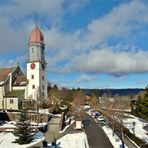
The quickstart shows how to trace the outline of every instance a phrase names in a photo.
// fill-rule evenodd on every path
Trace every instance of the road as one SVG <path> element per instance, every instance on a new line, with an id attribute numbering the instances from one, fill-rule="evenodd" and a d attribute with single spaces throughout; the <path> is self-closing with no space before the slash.
<path id="1" fill-rule="evenodd" d="M 85 127 L 85 131 L 87 135 L 88 141 L 90 148 L 113 148 L 113 147 L 108 138 L 105 134 L 103 130 L 99 125 L 100 124 L 96 123 L 92 117 L 86 113 L 85 115 L 85 119 L 88 119 L 89 122 L 88 123 Z"/>

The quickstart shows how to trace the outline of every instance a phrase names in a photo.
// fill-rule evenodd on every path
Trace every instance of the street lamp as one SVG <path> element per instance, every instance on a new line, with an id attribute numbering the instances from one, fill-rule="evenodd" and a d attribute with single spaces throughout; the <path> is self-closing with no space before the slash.
<path id="1" fill-rule="evenodd" d="M 121 127 L 121 138 L 122 144 L 122 148 L 125 148 L 124 142 L 124 138 L 123 127 Z"/>
<path id="2" fill-rule="evenodd" d="M 132 127 L 133 133 L 135 136 L 135 128 L 136 122 L 132 122 L 133 128 Z"/>

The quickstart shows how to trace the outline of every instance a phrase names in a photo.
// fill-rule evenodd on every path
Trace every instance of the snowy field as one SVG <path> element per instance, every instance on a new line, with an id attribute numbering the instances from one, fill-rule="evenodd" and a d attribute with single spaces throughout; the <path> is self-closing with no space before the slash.
<path id="1" fill-rule="evenodd" d="M 144 126 L 148 125 L 148 122 L 145 121 L 140 118 L 134 116 L 130 114 L 126 114 L 126 116 L 129 116 L 129 118 L 125 118 L 123 121 L 123 125 L 127 128 L 129 129 L 132 134 L 135 133 L 135 136 L 140 138 L 141 139 L 142 139 L 146 142 L 148 143 L 148 135 L 145 133 L 148 133 L 148 131 L 144 130 L 143 127 Z M 133 125 L 133 121 L 135 124 L 135 131 L 132 129 L 134 129 Z"/>
<path id="2" fill-rule="evenodd" d="M 0 132 L 0 148 L 24 148 L 32 146 L 45 139 L 45 138 L 41 132 L 37 132 L 34 136 L 34 140 L 29 144 L 20 145 L 16 143 L 11 143 L 14 142 L 17 137 L 14 136 L 13 133 L 9 132 L 11 133 L 2 132 L 1 134 Z"/>
<path id="3" fill-rule="evenodd" d="M 84 132 L 79 132 L 81 133 L 69 134 L 68 134 L 58 140 L 57 141 L 57 148 L 59 147 L 62 148 L 89 148 L 89 147 L 86 135 Z M 50 146 L 51 146 L 51 144 L 47 145 Z"/>

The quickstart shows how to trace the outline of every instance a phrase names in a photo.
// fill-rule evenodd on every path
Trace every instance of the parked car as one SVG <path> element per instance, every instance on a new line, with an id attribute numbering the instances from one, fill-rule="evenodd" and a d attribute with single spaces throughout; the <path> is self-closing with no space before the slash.
<path id="1" fill-rule="evenodd" d="M 94 117 L 96 118 L 100 116 L 101 116 L 99 112 L 95 112 L 95 116 Z"/>
<path id="2" fill-rule="evenodd" d="M 100 121 L 104 120 L 105 121 L 103 117 L 104 116 L 99 115 L 101 116 L 97 117 L 97 120 Z"/>
<path id="3" fill-rule="evenodd" d="M 101 126 L 106 126 L 108 124 L 104 121 L 106 120 L 100 120 L 99 123 Z"/>
<path id="4" fill-rule="evenodd" d="M 83 120 L 83 123 L 84 127 L 89 125 L 90 123 L 90 119 L 86 118 Z"/>

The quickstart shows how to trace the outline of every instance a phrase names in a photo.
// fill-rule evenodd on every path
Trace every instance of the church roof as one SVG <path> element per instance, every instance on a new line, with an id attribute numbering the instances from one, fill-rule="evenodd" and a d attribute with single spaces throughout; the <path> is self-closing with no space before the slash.
<path id="1" fill-rule="evenodd" d="M 0 68 L 0 82 L 1 82 L 5 81 L 9 74 L 13 72 L 16 68 L 17 67 L 12 67 L 10 68 Z"/>
<path id="2" fill-rule="evenodd" d="M 17 85 L 21 86 L 19 85 L 24 86 L 26 85 L 28 81 L 25 75 L 23 74 L 20 75 L 19 74 L 14 82 L 15 87 L 16 85 L 19 86 Z"/>
<path id="3" fill-rule="evenodd" d="M 36 25 L 30 34 L 29 39 L 29 43 L 39 43 L 44 44 L 44 38 L 43 34 L 40 30 L 38 26 Z"/>

